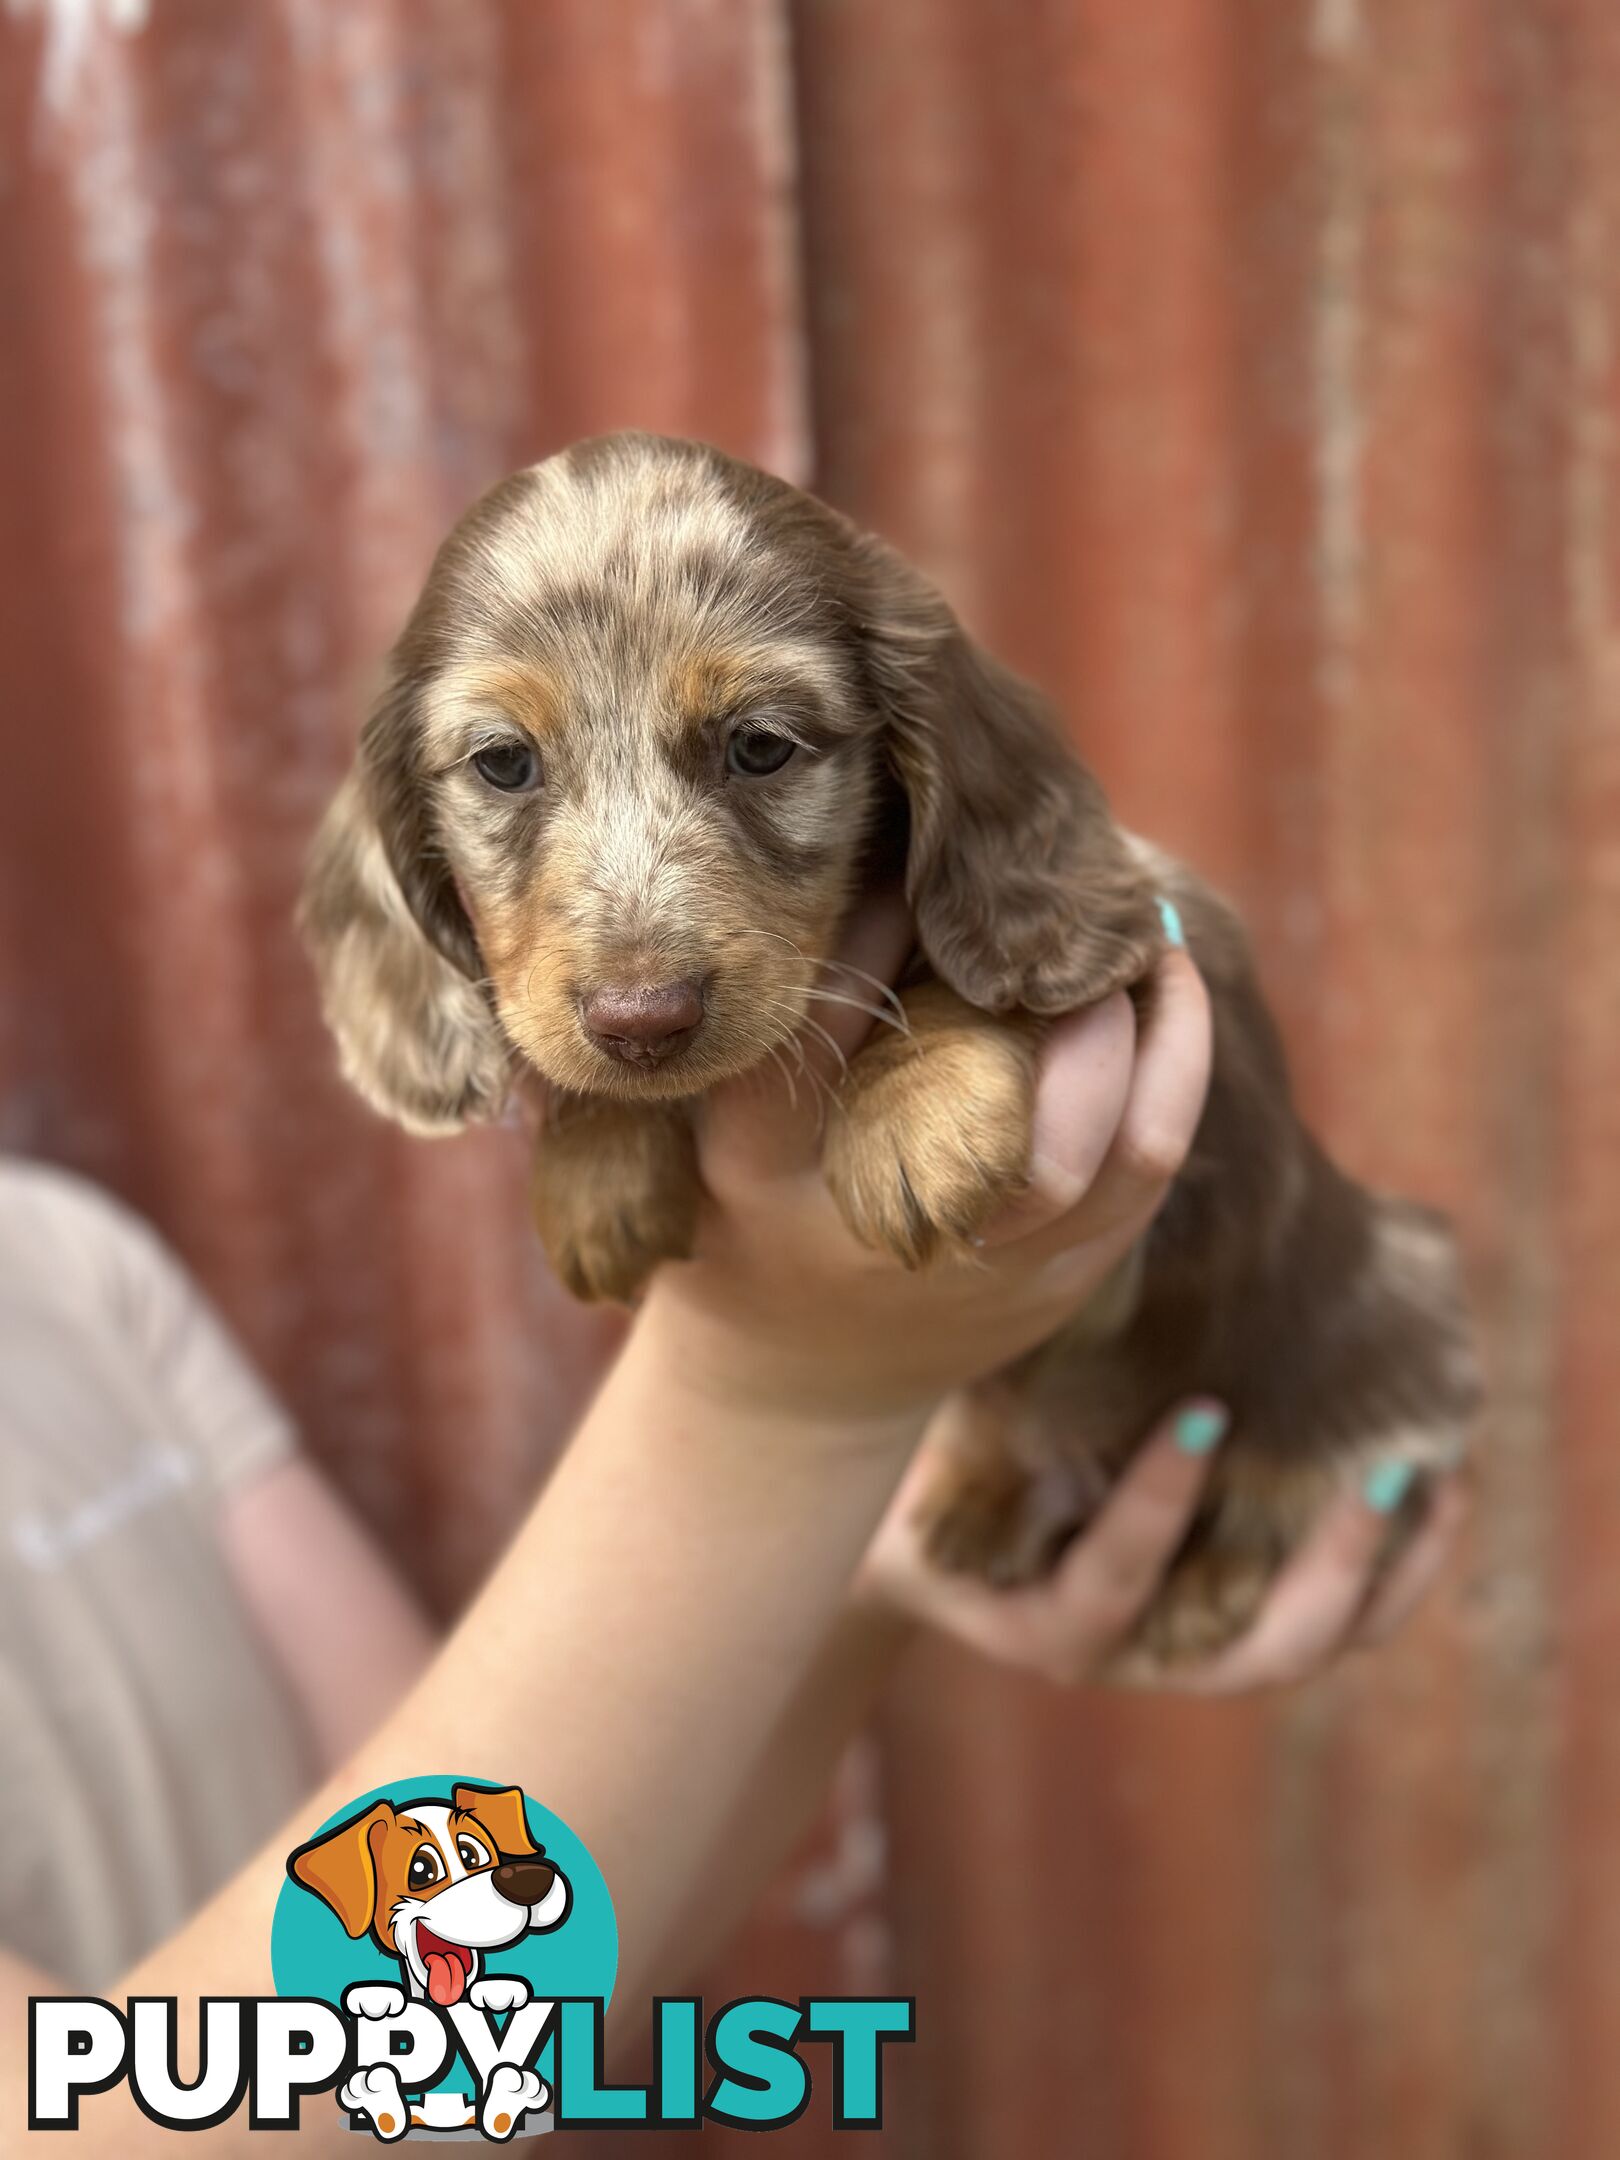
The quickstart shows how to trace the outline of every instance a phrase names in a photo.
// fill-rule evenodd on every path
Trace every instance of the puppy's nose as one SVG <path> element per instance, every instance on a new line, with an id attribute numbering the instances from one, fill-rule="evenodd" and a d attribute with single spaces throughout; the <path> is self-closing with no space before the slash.
<path id="1" fill-rule="evenodd" d="M 602 1047 L 632 1063 L 654 1063 L 674 1050 L 704 1017 L 702 988 L 695 981 L 685 980 L 663 985 L 605 986 L 594 990 L 582 1003 L 583 1025 Z"/>
<path id="2" fill-rule="evenodd" d="M 555 1871 L 547 1862 L 534 1860 L 501 1862 L 493 1871 L 492 1879 L 498 1894 L 515 1905 L 532 1906 L 543 1902 L 554 1880 Z"/>

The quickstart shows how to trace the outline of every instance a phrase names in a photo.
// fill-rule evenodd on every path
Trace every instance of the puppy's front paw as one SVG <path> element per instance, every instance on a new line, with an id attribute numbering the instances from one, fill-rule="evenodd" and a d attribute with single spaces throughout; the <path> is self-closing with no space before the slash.
<path id="1" fill-rule="evenodd" d="M 531 1191 L 534 1219 L 547 1254 L 565 1288 L 584 1301 L 632 1302 L 661 1260 L 687 1258 L 692 1248 L 699 1189 L 691 1129 L 680 1113 L 602 1102 L 571 1102 L 544 1127 L 537 1149 Z"/>
<path id="2" fill-rule="evenodd" d="M 908 1268 L 921 1267 L 943 1251 L 962 1251 L 1028 1182 L 1035 1064 L 1028 1032 L 979 1013 L 939 985 L 930 985 L 904 1000 L 910 1033 L 873 1040 L 855 1059 L 829 1124 L 823 1151 L 823 1174 L 846 1222 L 862 1243 L 891 1252 Z"/>
<path id="3" fill-rule="evenodd" d="M 531 1999 L 528 1984 L 520 1975 L 490 1975 L 475 1982 L 468 1990 L 468 1999 L 477 2009 L 498 2014 L 515 2010 L 524 2006 Z"/>
<path id="4" fill-rule="evenodd" d="M 343 1997 L 344 2007 L 352 2016 L 366 2020 L 385 2020 L 403 2015 L 406 1998 L 401 1987 L 385 1983 L 357 1983 L 346 1989 Z"/>

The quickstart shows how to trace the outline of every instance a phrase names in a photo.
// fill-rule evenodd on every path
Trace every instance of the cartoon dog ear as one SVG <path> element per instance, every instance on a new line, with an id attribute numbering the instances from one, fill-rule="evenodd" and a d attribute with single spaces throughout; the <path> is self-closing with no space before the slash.
<path id="1" fill-rule="evenodd" d="M 337 1915 L 351 1938 L 358 1939 L 371 1929 L 376 1913 L 377 1884 L 373 1832 L 394 1821 L 395 1811 L 388 1801 L 378 1801 L 372 1808 L 295 1850 L 287 1859 L 289 1876 L 323 1900 Z"/>
<path id="2" fill-rule="evenodd" d="M 922 947 L 939 976 L 969 1002 L 985 1010 L 1056 1013 L 1089 1005 L 1145 976 L 1164 941 L 1153 889 L 1108 809 L 1099 784 L 1068 748 L 1041 696 L 971 641 L 940 594 L 885 544 L 864 534 L 855 542 L 856 616 L 870 687 L 885 718 L 890 761 L 910 803 L 906 888 Z"/>
<path id="3" fill-rule="evenodd" d="M 416 1134 L 439 1135 L 498 1115 L 507 1094 L 508 1051 L 477 982 L 483 971 L 473 933 L 428 820 L 422 783 L 415 767 L 417 685 L 398 671 L 365 725 L 353 769 L 326 814 L 313 847 L 300 908 L 300 926 L 319 975 L 323 1013 L 337 1038 L 345 1077 L 378 1109 Z"/>
<path id="4" fill-rule="evenodd" d="M 504 1857 L 528 1855 L 539 1851 L 528 1829 L 523 1792 L 520 1788 L 488 1789 L 460 1784 L 452 1789 L 452 1806 L 476 1816 L 493 1837 L 499 1854 Z"/>

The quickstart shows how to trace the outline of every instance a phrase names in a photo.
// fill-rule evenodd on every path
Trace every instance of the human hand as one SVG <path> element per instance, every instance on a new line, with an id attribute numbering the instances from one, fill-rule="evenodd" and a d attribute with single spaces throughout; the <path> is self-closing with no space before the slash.
<path id="1" fill-rule="evenodd" d="M 1146 1227 L 1182 1162 L 1200 1117 L 1210 1067 L 1210 1017 L 1203 985 L 1184 951 L 1165 953 L 1145 1020 L 1123 993 L 1052 1025 L 1041 1059 L 1031 1183 L 968 1261 L 944 1261 L 914 1273 L 859 1244 L 844 1225 L 820 1174 L 818 1088 L 800 1084 L 796 1103 L 769 1067 L 712 1092 L 701 1107 L 698 1157 L 707 1195 L 693 1260 L 660 1270 L 648 1292 L 642 1319 L 683 1349 L 686 1369 L 728 1399 L 835 1421 L 925 1415 L 944 1393 L 1030 1349 L 1080 1309 Z M 863 910 L 845 955 L 870 975 L 892 980 L 911 945 L 910 923 L 897 899 Z M 819 1072 L 825 1083 L 865 1035 L 872 1017 L 831 1003 L 817 1008 L 833 1041 Z"/>
<path id="2" fill-rule="evenodd" d="M 1064 1686 L 1095 1680 L 1210 1697 L 1299 1682 L 1316 1674 L 1347 1650 L 1370 1647 L 1391 1635 L 1417 1606 L 1444 1565 L 1468 1508 L 1465 1489 L 1456 1475 L 1437 1481 L 1423 1527 L 1381 1580 L 1376 1573 L 1395 1481 L 1385 1478 L 1369 1498 L 1351 1491 L 1334 1503 L 1280 1574 L 1253 1625 L 1241 1638 L 1204 1664 L 1166 1668 L 1123 1645 L 1158 1587 L 1195 1513 L 1211 1467 L 1210 1405 L 1187 1404 L 1150 1438 L 1127 1469 L 1090 1526 L 1072 1543 L 1049 1580 L 1007 1591 L 930 1565 L 912 1522 L 918 1503 L 938 1473 L 938 1442 L 921 1447 L 861 1567 L 858 1596 L 928 1625 L 997 1661 L 1040 1673 Z"/>

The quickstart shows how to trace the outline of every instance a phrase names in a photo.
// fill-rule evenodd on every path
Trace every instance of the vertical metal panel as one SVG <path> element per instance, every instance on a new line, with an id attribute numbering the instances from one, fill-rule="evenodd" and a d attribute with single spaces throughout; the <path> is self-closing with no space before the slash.
<path id="1" fill-rule="evenodd" d="M 1611 1363 L 1617 1167 L 1602 1061 L 1615 1040 L 1615 972 L 1600 957 L 1613 838 L 1612 141 L 1598 132 L 1617 57 L 1609 22 L 1537 6 L 1167 7 L 1033 6 L 1014 37 L 973 7 L 804 0 L 799 84 L 816 446 L 826 489 L 936 565 L 977 627 L 1055 691 L 1125 814 L 1229 885 L 1250 912 L 1313 1113 L 1349 1163 L 1449 1206 L 1464 1225 L 1497 1384 L 1471 1569 L 1398 1653 L 1288 1703 L 1234 1711 L 1050 1698 L 936 1657 L 892 1713 L 890 1755 L 902 1981 L 925 1988 L 930 2015 L 904 2111 L 920 2153 L 1080 2150 L 1123 2155 L 1604 2152 L 1613 2142 L 1610 1877 L 1613 1774 L 1603 1666 L 1614 1515 L 1601 1390 Z"/>
<path id="2" fill-rule="evenodd" d="M 1557 295 L 1567 335 L 1567 450 L 1562 497 L 1568 544 L 1567 691 L 1551 717 L 1563 753 L 1554 776 L 1560 847 L 1554 963 L 1569 991 L 1548 1002 L 1546 1064 L 1554 1091 L 1551 1176 L 1558 1237 L 1547 1411 L 1558 1446 L 1555 1709 L 1560 1777 L 1554 1822 L 1560 1891 L 1552 1922 L 1558 2113 L 1554 2127 L 1564 2149 L 1610 2150 L 1620 2138 L 1620 2081 L 1615 2078 L 1613 2036 L 1620 2013 L 1620 1854 L 1612 1829 L 1620 1808 L 1620 1715 L 1612 1679 L 1620 1653 L 1620 1578 L 1613 1539 L 1620 1506 L 1613 1436 L 1620 1278 L 1614 1165 L 1620 1161 L 1620 974 L 1612 957 L 1620 897 L 1620 437 L 1620 161 L 1612 119 L 1620 79 L 1620 24 L 1612 10 L 1587 4 L 1569 11 L 1559 60 L 1568 116 L 1567 195 L 1559 205 L 1564 273 Z"/>
<path id="3" fill-rule="evenodd" d="M 1468 1565 L 1399 1650 L 1286 1701 L 1215 1707 L 1051 1693 L 931 1648 L 910 1671 L 833 1817 L 718 1977 L 720 1987 L 902 1984 L 920 1996 L 922 2039 L 896 2062 L 886 2147 L 941 2159 L 1083 2153 L 1096 2160 L 1608 2155 L 1620 2140 L 1620 1752 L 1615 1452 L 1620 1186 L 1620 657 L 1616 474 L 1620 27 L 1602 0 L 1312 0 L 1312 5 L 938 0 L 663 0 L 643 6 L 368 0 L 27 8 L 0 17 L 0 960 L 0 1138 L 107 1178 L 178 1238 L 296 1403 L 315 1444 L 395 1542 L 426 1500 L 455 1497 L 421 1572 L 445 1605 L 466 1592 L 571 1416 L 605 1336 L 543 1283 L 503 1135 L 430 1150 L 385 1133 L 339 1090 L 287 922 L 304 838 L 350 741 L 367 678 L 449 516 L 495 473 L 581 433 L 625 422 L 707 435 L 817 484 L 935 567 L 974 627 L 1053 690 L 1126 816 L 1224 882 L 1249 911 L 1310 1107 L 1346 1161 L 1457 1213 L 1486 1323 L 1496 1397 Z M 891 1848 L 887 1910 L 874 1899 L 877 1779 Z M 782 2151 L 833 2149 L 807 2118 Z"/>
<path id="4" fill-rule="evenodd" d="M 430 1595 L 464 1593 L 573 1413 L 612 1323 L 577 1313 L 545 1281 L 524 1216 L 521 1161 L 505 1135 L 424 1149 L 387 1132 L 338 1086 L 289 921 L 303 848 L 353 738 L 370 680 L 448 520 L 498 474 L 571 438 L 630 420 L 708 435 L 788 468 L 803 461 L 785 60 L 772 7 L 463 7 L 450 0 L 242 6 L 169 0 L 159 9 L 48 8 L 0 17 L 5 174 L 0 210 L 7 687 L 2 800 L 9 978 L 3 1029 L 6 1144 L 80 1164 L 152 1211 L 198 1265 L 297 1404 L 313 1440 L 398 1546 L 424 1500 L 456 1500 L 420 1565 Z"/>

